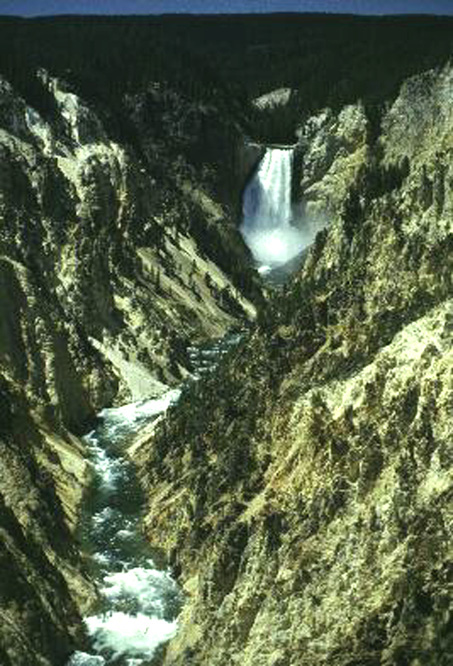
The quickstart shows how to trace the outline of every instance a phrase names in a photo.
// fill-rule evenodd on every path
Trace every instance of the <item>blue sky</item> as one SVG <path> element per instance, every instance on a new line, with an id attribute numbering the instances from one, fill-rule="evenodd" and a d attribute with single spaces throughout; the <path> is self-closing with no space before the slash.
<path id="1" fill-rule="evenodd" d="M 380 14 L 423 13 L 453 15 L 453 0 L 0 0 L 0 15 L 16 15 L 27 16 L 72 13 L 93 14 L 123 14 L 200 13 L 242 13 L 246 12 L 309 11 L 370 14 Z"/>

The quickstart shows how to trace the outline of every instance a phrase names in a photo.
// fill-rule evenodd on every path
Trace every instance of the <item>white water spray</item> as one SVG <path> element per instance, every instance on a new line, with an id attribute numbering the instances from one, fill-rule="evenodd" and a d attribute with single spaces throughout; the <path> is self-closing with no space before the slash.
<path id="1" fill-rule="evenodd" d="M 302 232 L 292 224 L 293 219 L 291 195 L 292 170 L 294 153 L 293 149 L 268 148 L 262 161 L 256 173 L 244 192 L 243 205 L 243 223 L 241 227 L 241 232 L 247 244 L 250 248 L 262 271 L 274 268 L 287 262 L 299 254 L 306 244 Z"/>
<path id="2" fill-rule="evenodd" d="M 132 464 L 125 454 L 138 432 L 148 426 L 152 427 L 168 408 L 180 399 L 181 389 L 173 389 L 160 398 L 102 410 L 97 428 L 85 436 L 95 474 L 91 495 L 86 507 L 86 515 L 80 526 L 79 534 L 85 551 L 91 555 L 92 573 L 102 593 L 97 613 L 85 618 L 87 631 L 91 638 L 93 654 L 77 651 L 71 657 L 66 666 L 143 666 L 156 658 L 159 648 L 176 634 L 177 628 L 177 616 L 183 600 L 180 591 L 168 572 L 157 569 L 150 556 L 150 547 L 141 529 L 144 506 L 144 499 Z M 239 344 L 242 335 L 228 335 L 213 345 L 188 348 L 194 375 L 186 380 L 186 385 L 213 371 L 222 357 Z"/>
<path id="3" fill-rule="evenodd" d="M 78 651 L 73 654 L 67 666 L 105 666 L 112 663 L 127 666 L 137 666 L 146 662 L 154 656 L 159 647 L 175 635 L 177 628 L 176 616 L 181 602 L 179 590 L 167 571 L 157 569 L 150 555 L 150 548 L 140 529 L 143 498 L 131 464 L 123 452 L 140 428 L 152 423 L 179 398 L 180 390 L 172 390 L 161 398 L 101 411 L 99 427 L 87 435 L 85 440 L 90 451 L 95 475 L 90 509 L 81 536 L 92 557 L 93 568 L 102 596 L 98 614 L 86 617 L 85 622 L 95 655 Z"/>

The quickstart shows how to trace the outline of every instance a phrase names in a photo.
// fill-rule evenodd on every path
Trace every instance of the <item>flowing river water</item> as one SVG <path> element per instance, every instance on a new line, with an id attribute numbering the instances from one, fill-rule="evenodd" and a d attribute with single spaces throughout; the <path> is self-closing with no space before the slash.
<path id="1" fill-rule="evenodd" d="M 95 666 L 112 663 L 136 666 L 153 657 L 158 647 L 173 636 L 177 628 L 176 620 L 182 601 L 180 592 L 168 572 L 157 567 L 150 547 L 141 530 L 144 500 L 133 465 L 126 456 L 126 450 L 139 430 L 154 421 L 179 398 L 179 390 L 172 390 L 159 399 L 103 410 L 99 416 L 99 425 L 85 437 L 94 470 L 94 480 L 87 499 L 80 530 L 83 547 L 90 556 L 92 573 L 101 590 L 101 605 L 95 614 L 85 618 L 88 633 L 92 638 L 94 655 L 78 652 L 72 656 L 68 666 Z"/>
<path id="2" fill-rule="evenodd" d="M 149 664 L 159 650 L 177 631 L 177 618 L 183 600 L 177 585 L 168 572 L 159 568 L 140 527 L 145 504 L 133 466 L 127 456 L 127 450 L 140 430 L 150 425 L 179 399 L 180 390 L 172 390 L 161 398 L 104 410 L 99 414 L 99 426 L 85 437 L 96 475 L 87 502 L 80 530 L 83 547 L 90 556 L 92 572 L 101 592 L 101 602 L 95 613 L 84 620 L 92 642 L 92 654 L 77 651 L 66 666 L 134 666 Z M 242 234 L 252 251 L 261 272 L 270 271 L 292 259 L 309 243 L 300 229 L 294 226 L 291 193 L 293 148 L 269 148 L 244 194 Z M 221 357 L 239 342 L 241 336 L 230 335 L 220 341 L 205 348 L 190 347 L 189 352 L 194 373 L 189 381 L 196 381 L 215 368 Z"/>
<path id="3" fill-rule="evenodd" d="M 100 589 L 101 599 L 95 614 L 85 618 L 85 623 L 92 642 L 91 653 L 79 651 L 73 654 L 66 666 L 135 666 L 147 664 L 158 655 L 159 649 L 177 632 L 177 617 L 183 602 L 182 594 L 168 571 L 158 566 L 159 557 L 153 552 L 142 531 L 141 526 L 145 502 L 132 462 L 127 458 L 127 450 L 141 429 L 149 426 L 171 406 L 177 402 L 181 391 L 175 388 L 160 398 L 103 410 L 99 415 L 98 427 L 84 437 L 94 469 L 94 479 L 86 500 L 80 527 L 80 536 L 84 551 L 90 556 L 91 572 Z M 198 381 L 203 375 L 214 370 L 221 358 L 240 341 L 242 335 L 229 335 L 221 341 L 203 348 L 193 347 L 189 349 L 193 372 L 188 382 Z"/>

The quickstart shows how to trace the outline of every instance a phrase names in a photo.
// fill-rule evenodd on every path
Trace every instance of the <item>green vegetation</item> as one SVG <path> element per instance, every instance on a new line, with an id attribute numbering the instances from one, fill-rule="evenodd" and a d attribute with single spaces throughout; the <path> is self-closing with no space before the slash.
<path id="1" fill-rule="evenodd" d="M 4 18 L 0 20 L 0 70 L 38 109 L 52 113 L 52 101 L 34 77 L 35 69 L 42 67 L 72 83 L 89 99 L 104 102 L 105 109 L 120 109 L 125 95 L 143 90 L 151 84 L 165 84 L 191 99 L 215 106 L 241 122 L 251 135 L 273 141 L 292 139 L 295 124 L 306 114 L 326 105 L 337 107 L 360 98 L 370 105 L 378 105 L 394 95 L 403 79 L 412 74 L 443 63 L 451 56 L 453 44 L 453 19 L 430 17 L 369 18 L 345 16 L 283 15 L 270 16 L 190 17 L 63 17 L 51 19 L 28 20 Z M 290 86 L 294 92 L 284 118 L 277 123 L 274 112 L 255 113 L 249 104 L 252 99 L 273 89 Z M 128 131 L 126 117 L 117 114 L 116 130 Z"/>

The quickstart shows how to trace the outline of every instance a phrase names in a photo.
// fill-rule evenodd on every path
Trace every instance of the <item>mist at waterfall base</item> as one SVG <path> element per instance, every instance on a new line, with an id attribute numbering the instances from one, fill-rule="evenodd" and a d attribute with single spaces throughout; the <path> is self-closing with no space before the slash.
<path id="1" fill-rule="evenodd" d="M 326 225 L 322 220 L 312 221 L 302 219 L 292 203 L 292 176 L 294 156 L 294 148 L 268 148 L 255 174 L 245 189 L 243 199 L 243 219 L 240 230 L 258 265 L 259 272 L 267 273 L 291 261 L 313 242 L 317 232 Z"/>

